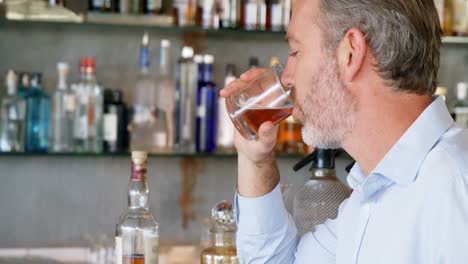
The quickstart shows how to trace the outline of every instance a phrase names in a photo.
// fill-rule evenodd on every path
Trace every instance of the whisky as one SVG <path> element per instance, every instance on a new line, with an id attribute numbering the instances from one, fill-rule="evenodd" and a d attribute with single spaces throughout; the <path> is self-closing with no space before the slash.
<path id="1" fill-rule="evenodd" d="M 123 264 L 145 264 L 145 260 L 144 255 L 136 254 L 132 254 L 134 255 L 124 256 L 123 259 Z"/>
<path id="2" fill-rule="evenodd" d="M 291 115 L 293 107 L 291 106 L 285 106 L 287 107 L 273 108 L 269 108 L 249 109 L 239 117 L 246 121 L 251 129 L 257 133 L 259 129 L 260 125 L 268 121 L 269 121 L 276 125 L 282 120 L 286 118 Z"/>
<path id="3" fill-rule="evenodd" d="M 307 153 L 307 147 L 302 138 L 302 124 L 294 120 L 295 119 L 291 116 L 281 122 L 280 122 L 278 131 L 277 144 L 276 148 L 278 153 L 295 154 L 302 154 Z"/>

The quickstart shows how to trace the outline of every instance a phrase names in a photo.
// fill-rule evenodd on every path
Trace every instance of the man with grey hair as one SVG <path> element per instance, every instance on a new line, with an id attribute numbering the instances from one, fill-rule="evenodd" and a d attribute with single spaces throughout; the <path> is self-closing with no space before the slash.
<path id="1" fill-rule="evenodd" d="M 322 148 L 343 147 L 357 162 L 346 179 L 354 192 L 340 207 L 337 219 L 325 221 L 299 239 L 293 220 L 284 208 L 279 186 L 279 174 L 273 151 L 277 132 L 271 121 L 261 125 L 257 141 L 248 141 L 236 134 L 236 147 L 238 151 L 238 192 L 236 196 L 238 215 L 238 228 L 237 243 L 240 263 L 360 263 L 365 264 L 468 263 L 468 132 L 455 125 L 442 99 L 433 95 L 435 89 L 440 57 L 441 31 L 433 0 L 296 0 L 287 36 L 291 51 L 282 78 L 283 84 L 293 87 L 296 104 L 293 110 L 293 117 L 303 122 L 303 140 L 310 145 Z M 220 94 L 226 97 L 260 74 L 262 70 L 256 69 L 243 74 L 240 80 L 230 83 Z"/>

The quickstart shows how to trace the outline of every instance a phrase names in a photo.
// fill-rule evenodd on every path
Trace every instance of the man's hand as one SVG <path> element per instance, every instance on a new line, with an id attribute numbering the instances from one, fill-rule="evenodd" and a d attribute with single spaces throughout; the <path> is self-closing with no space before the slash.
<path id="1" fill-rule="evenodd" d="M 234 132 L 235 138 L 235 145 L 238 152 L 238 191 L 240 195 L 251 198 L 263 196 L 275 188 L 279 181 L 279 173 L 276 163 L 274 149 L 277 136 L 277 126 L 274 126 L 272 122 L 265 122 L 260 126 L 257 139 L 252 141 L 247 140 L 240 135 L 237 130 Z M 220 95 L 224 97 L 228 97 L 264 72 L 264 69 L 255 68 L 241 75 L 239 80 L 234 81 L 221 90 Z"/>

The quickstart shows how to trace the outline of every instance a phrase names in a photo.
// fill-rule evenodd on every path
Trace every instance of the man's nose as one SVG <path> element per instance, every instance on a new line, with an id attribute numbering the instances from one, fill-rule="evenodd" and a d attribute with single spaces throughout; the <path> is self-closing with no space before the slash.
<path id="1" fill-rule="evenodd" d="M 281 82 L 283 86 L 291 88 L 295 86 L 294 75 L 294 68 L 290 59 L 289 58 L 284 69 L 283 73 L 281 77 Z"/>

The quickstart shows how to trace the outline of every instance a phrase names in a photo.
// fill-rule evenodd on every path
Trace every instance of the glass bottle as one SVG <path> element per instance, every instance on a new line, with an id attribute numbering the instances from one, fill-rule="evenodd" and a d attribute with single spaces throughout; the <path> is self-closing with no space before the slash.
<path id="1" fill-rule="evenodd" d="M 161 14 L 162 10 L 162 0 L 144 0 L 144 13 L 147 14 L 155 14 L 153 15 Z"/>
<path id="2" fill-rule="evenodd" d="M 157 119 L 156 140 L 156 144 L 158 152 L 168 152 L 173 151 L 174 147 L 175 125 L 175 105 L 176 81 L 172 72 L 171 55 L 170 57 L 171 47 L 171 43 L 169 40 L 163 39 L 160 44 L 160 58 L 158 75 L 156 80 L 157 92 L 157 108 L 156 115 Z"/>
<path id="3" fill-rule="evenodd" d="M 89 152 L 98 153 L 102 152 L 102 136 L 103 132 L 102 127 L 103 103 L 103 91 L 101 86 L 97 82 L 95 75 L 96 67 L 96 63 L 94 57 L 85 57 L 80 60 L 81 81 L 77 84 L 75 93 L 76 97 L 76 108 L 74 118 L 74 142 L 75 150 L 79 152 Z"/>
<path id="4" fill-rule="evenodd" d="M 159 228 L 158 224 L 150 213 L 148 204 L 149 200 L 149 190 L 147 180 L 147 153 L 142 151 L 132 151 L 131 175 L 128 187 L 128 208 L 120 217 L 116 229 L 115 245 L 116 247 L 116 263 L 121 264 L 131 264 L 158 263 L 159 245 Z"/>
<path id="5" fill-rule="evenodd" d="M 226 201 L 220 201 L 212 210 L 212 226 L 210 231 L 211 235 L 211 246 L 203 250 L 201 254 L 201 264 L 238 264 L 237 250 L 235 244 L 235 237 L 237 228 L 235 222 L 235 212 L 230 202 Z"/>
<path id="6" fill-rule="evenodd" d="M 122 91 L 118 90 L 108 89 L 104 89 L 104 104 L 103 127 L 103 136 L 104 152 L 108 152 L 113 153 L 123 152 L 127 151 L 128 144 L 128 140 L 127 125 L 128 125 L 127 118 L 128 113 L 127 108 L 122 99 Z"/>
<path id="7" fill-rule="evenodd" d="M 294 120 L 295 119 L 291 116 L 284 120 L 279 124 L 277 142 L 276 148 L 278 153 L 297 154 L 303 154 L 307 152 L 307 148 L 306 144 L 302 141 L 302 124 Z"/>
<path id="8" fill-rule="evenodd" d="M 213 55 L 207 54 L 204 57 L 203 84 L 198 91 L 197 98 L 197 104 L 198 108 L 197 113 L 197 129 L 196 148 L 197 152 L 211 152 L 215 151 L 216 147 L 216 97 L 217 90 L 216 85 L 213 81 L 213 67 L 214 59 Z"/>
<path id="9" fill-rule="evenodd" d="M 455 121 L 457 125 L 463 128 L 468 128 L 468 83 L 461 82 L 457 84 L 456 88 L 456 92 L 457 98 L 454 109 L 455 117 Z"/>
<path id="10" fill-rule="evenodd" d="M 267 28 L 272 31 L 279 31 L 284 30 L 283 23 L 284 6 L 282 5 L 284 4 L 283 0 L 271 0 L 269 2 L 267 15 L 268 19 L 267 24 Z"/>
<path id="11" fill-rule="evenodd" d="M 249 30 L 265 30 L 266 28 L 266 5 L 265 0 L 247 0 L 245 4 L 244 11 L 245 9 L 244 24 L 244 29 Z"/>
<path id="12" fill-rule="evenodd" d="M 17 95 L 25 99 L 28 95 L 30 91 L 30 74 L 26 72 L 21 72 L 20 74 L 19 72 Z"/>
<path id="13" fill-rule="evenodd" d="M 293 217 L 299 234 L 302 235 L 313 230 L 314 226 L 323 223 L 328 219 L 332 219 L 336 218 L 339 206 L 350 194 L 349 189 L 336 179 L 334 150 L 316 149 L 313 154 L 313 164 L 311 169 L 312 173 L 310 178 L 300 189 L 295 195 L 293 205 Z"/>
<path id="14" fill-rule="evenodd" d="M 234 152 L 234 127 L 226 109 L 225 101 L 224 97 L 219 96 L 217 104 L 218 109 L 217 110 L 218 117 L 217 128 L 217 149 L 223 152 L 230 153 Z M 235 65 L 229 63 L 226 67 L 226 75 L 225 79 L 224 86 L 227 86 L 232 81 L 236 80 L 236 70 Z"/>
<path id="15" fill-rule="evenodd" d="M 26 99 L 27 104 L 26 119 L 25 151 L 30 152 L 47 152 L 49 144 L 49 126 L 50 104 L 50 98 L 43 90 L 41 83 L 41 79 L 42 75 L 39 73 L 31 73 L 31 86 L 30 91 Z"/>
<path id="16" fill-rule="evenodd" d="M 62 62 L 57 64 L 58 76 L 58 83 L 57 88 L 53 94 L 52 99 L 50 123 L 50 142 L 49 150 L 52 152 L 71 152 L 73 149 L 73 130 L 74 114 L 76 106 L 75 99 L 75 94 L 68 88 L 67 79 L 69 68 L 68 64 Z"/>
<path id="17" fill-rule="evenodd" d="M 176 136 L 175 140 L 176 146 L 176 150 L 180 152 L 195 152 L 195 146 L 197 98 L 197 66 L 194 62 L 193 58 L 194 52 L 192 47 L 187 47 L 187 46 L 182 49 L 182 55 L 179 61 L 178 66 L 177 91 L 176 92 Z"/>
<path id="18" fill-rule="evenodd" d="M 7 73 L 6 80 L 7 94 L 1 100 L 1 104 L 0 113 L 1 117 L 0 126 L 0 152 L 20 152 L 24 151 L 25 118 L 26 106 L 26 101 L 17 95 L 17 85 L 16 74 L 11 70 Z"/>
<path id="19" fill-rule="evenodd" d="M 157 105 L 157 91 L 155 82 L 152 79 L 149 72 L 150 66 L 149 36 L 146 32 L 143 36 L 140 51 L 140 73 L 133 91 L 132 110 L 132 120 L 130 129 L 131 141 L 130 139 L 131 150 L 142 150 L 150 152 L 157 152 L 158 148 L 158 144 L 157 132 L 158 126 L 155 114 Z"/>
<path id="20" fill-rule="evenodd" d="M 453 13 L 453 34 L 456 36 L 464 36 L 468 34 L 468 26 L 467 5 L 467 1 L 465 0 L 450 0 L 452 1 Z"/>

